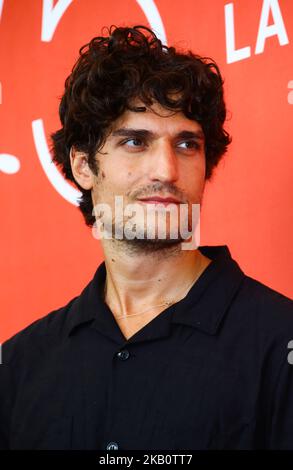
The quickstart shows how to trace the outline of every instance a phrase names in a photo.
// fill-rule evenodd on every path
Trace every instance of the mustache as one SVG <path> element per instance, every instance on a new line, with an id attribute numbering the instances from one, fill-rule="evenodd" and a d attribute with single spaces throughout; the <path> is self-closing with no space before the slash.
<path id="1" fill-rule="evenodd" d="M 170 194 L 177 198 L 177 199 L 184 200 L 185 198 L 183 191 L 180 190 L 171 183 L 164 184 L 160 182 L 158 182 L 151 185 L 145 186 L 134 191 L 129 194 L 130 197 L 137 198 L 147 197 L 151 196 L 158 195 Z"/>

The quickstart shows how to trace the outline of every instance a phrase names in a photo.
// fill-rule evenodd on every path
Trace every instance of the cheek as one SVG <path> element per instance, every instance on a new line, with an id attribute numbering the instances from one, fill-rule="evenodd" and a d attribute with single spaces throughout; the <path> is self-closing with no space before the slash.
<path id="1" fill-rule="evenodd" d="M 200 157 L 201 158 L 199 158 L 192 162 L 184 168 L 184 176 L 186 181 L 190 186 L 190 182 L 192 185 L 192 180 L 195 186 L 201 182 L 205 177 L 205 173 L 206 169 L 205 164 L 205 159 Z"/>
<path id="2" fill-rule="evenodd" d="M 196 163 L 194 171 L 195 180 L 198 186 L 202 186 L 202 184 L 204 184 L 206 169 L 205 159 L 206 158 L 202 157 Z"/>
<path id="3" fill-rule="evenodd" d="M 191 200 L 196 201 L 200 198 L 203 192 L 205 185 L 205 170 L 204 168 L 199 171 L 199 168 L 195 168 L 192 173 L 191 171 L 186 177 L 184 183 L 183 182 L 184 186 L 186 192 L 189 196 Z"/>

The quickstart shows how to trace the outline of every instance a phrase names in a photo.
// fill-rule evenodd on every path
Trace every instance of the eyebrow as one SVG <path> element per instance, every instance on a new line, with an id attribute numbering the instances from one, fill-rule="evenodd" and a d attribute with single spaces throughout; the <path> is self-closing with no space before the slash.
<path id="1" fill-rule="evenodd" d="M 114 136 L 133 137 L 137 137 L 147 139 L 154 138 L 158 137 L 158 134 L 152 131 L 146 129 L 124 128 L 120 128 L 113 131 L 111 135 Z M 195 139 L 199 140 L 204 141 L 204 134 L 202 130 L 195 131 L 183 130 L 176 134 L 174 138 L 181 139 Z"/>

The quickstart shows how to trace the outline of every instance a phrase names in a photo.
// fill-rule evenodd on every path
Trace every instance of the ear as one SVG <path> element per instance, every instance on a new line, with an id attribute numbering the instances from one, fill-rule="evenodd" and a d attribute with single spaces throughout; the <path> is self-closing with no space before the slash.
<path id="1" fill-rule="evenodd" d="M 74 178 L 79 184 L 84 189 L 88 190 L 92 189 L 94 180 L 94 176 L 88 164 L 87 156 L 84 152 L 76 151 L 72 145 L 70 152 L 70 159 L 71 167 Z"/>

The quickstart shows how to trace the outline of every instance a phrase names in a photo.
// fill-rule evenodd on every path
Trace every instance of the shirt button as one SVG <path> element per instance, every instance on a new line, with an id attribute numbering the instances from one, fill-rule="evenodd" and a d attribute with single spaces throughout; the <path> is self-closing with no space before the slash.
<path id="1" fill-rule="evenodd" d="M 121 360 L 123 360 L 123 361 L 128 359 L 130 355 L 129 351 L 125 349 L 123 350 L 122 350 L 117 353 L 117 357 Z"/>
<path id="2" fill-rule="evenodd" d="M 107 445 L 106 449 L 109 450 L 118 450 L 118 446 L 117 442 L 109 442 Z"/>

